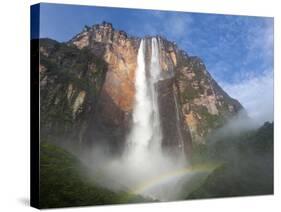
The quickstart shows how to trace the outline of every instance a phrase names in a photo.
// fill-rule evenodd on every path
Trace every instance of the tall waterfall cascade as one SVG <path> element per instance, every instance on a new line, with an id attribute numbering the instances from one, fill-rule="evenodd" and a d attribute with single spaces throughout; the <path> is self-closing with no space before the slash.
<path id="1" fill-rule="evenodd" d="M 129 151 L 137 157 L 142 157 L 149 149 L 154 148 L 161 148 L 161 144 L 162 136 L 158 104 L 158 96 L 157 89 L 156 85 L 160 78 L 161 71 L 159 59 L 159 51 L 158 42 L 156 38 L 152 38 L 151 43 L 151 59 L 148 69 L 150 73 L 148 75 L 146 72 L 147 66 L 145 58 L 146 50 L 147 46 L 146 40 L 141 40 L 140 46 L 138 51 L 137 62 L 137 66 L 135 78 L 135 87 L 136 91 L 135 96 L 135 102 L 133 112 L 133 121 L 131 131 L 129 135 L 128 140 Z"/>
<path id="2" fill-rule="evenodd" d="M 156 38 L 152 38 L 151 40 L 145 39 L 141 40 L 137 58 L 137 67 L 135 77 L 135 102 L 133 110 L 133 117 L 131 129 L 127 139 L 128 148 L 125 156 L 123 168 L 127 167 L 126 171 L 129 170 L 126 175 L 133 175 L 128 179 L 134 179 L 131 183 L 133 188 L 132 192 L 153 198 L 164 200 L 170 200 L 175 196 L 173 192 L 178 192 L 184 182 L 187 164 L 182 154 L 171 156 L 162 151 L 162 133 L 159 109 L 158 100 L 158 84 L 161 79 L 160 52 L 159 47 L 160 41 Z M 166 179 L 166 176 L 172 176 L 172 178 L 168 177 L 168 181 L 160 181 L 154 186 L 143 187 L 143 185 L 148 185 L 156 179 Z M 181 170 L 179 171 L 185 175 L 177 175 L 175 170 Z M 150 60 L 145 55 L 151 51 Z M 182 136 L 179 142 L 183 146 Z M 174 96 L 174 101 L 176 101 L 176 96 Z M 178 123 L 179 121 L 179 117 L 177 117 Z M 178 113 L 178 107 L 176 112 Z M 127 180 L 126 184 L 129 184 Z"/>
<path id="3" fill-rule="evenodd" d="M 150 87 L 151 93 L 152 113 L 152 128 L 153 130 L 151 147 L 156 149 L 161 147 L 162 135 L 160 120 L 159 111 L 158 100 L 158 96 L 157 83 L 160 79 L 161 74 L 161 70 L 159 58 L 159 51 L 158 42 L 156 38 L 152 38 L 151 56 L 150 73 Z"/>

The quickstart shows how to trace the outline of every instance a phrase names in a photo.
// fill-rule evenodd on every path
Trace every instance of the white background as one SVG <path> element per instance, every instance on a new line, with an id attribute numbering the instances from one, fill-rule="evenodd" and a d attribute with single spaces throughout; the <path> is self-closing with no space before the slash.
<path id="1" fill-rule="evenodd" d="M 0 48 L 1 55 L 0 60 L 0 156 L 0 211 L 33 211 L 37 209 L 29 207 L 29 152 L 30 109 L 29 66 L 29 7 L 31 3 L 35 3 L 38 1 L 16 0 L 1 1 L 0 26 L 1 33 Z M 122 7 L 176 10 L 195 12 L 250 15 L 275 17 L 275 195 L 254 197 L 232 198 L 165 203 L 144 204 L 121 206 L 106 206 L 59 209 L 61 211 L 88 211 L 93 210 L 100 211 L 147 211 L 151 210 L 172 211 L 231 211 L 280 211 L 279 204 L 281 207 L 280 182 L 280 110 L 281 106 L 280 101 L 280 91 L 281 87 L 280 76 L 280 45 L 281 26 L 280 7 L 277 0 L 161 0 L 62 0 L 44 2 L 73 3 L 79 4 L 113 6 Z"/>

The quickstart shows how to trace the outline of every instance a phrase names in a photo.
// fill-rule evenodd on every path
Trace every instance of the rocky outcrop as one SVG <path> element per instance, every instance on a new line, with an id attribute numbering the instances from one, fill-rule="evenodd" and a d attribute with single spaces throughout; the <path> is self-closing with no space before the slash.
<path id="1" fill-rule="evenodd" d="M 103 59 L 97 57 L 87 49 L 80 50 L 74 46 L 71 46 L 48 39 L 40 39 L 40 62 L 39 66 L 40 78 L 40 130 L 43 140 L 46 138 L 55 142 L 74 142 L 80 146 L 83 141 L 83 137 L 87 129 L 92 122 L 92 118 L 96 112 L 97 103 L 100 95 L 101 89 L 104 83 L 105 75 L 107 70 L 107 66 Z"/>
<path id="2" fill-rule="evenodd" d="M 183 57 L 178 59 L 179 63 L 176 68 L 177 80 L 182 108 L 186 122 L 190 129 L 193 141 L 199 143 L 204 143 L 204 139 L 208 133 L 217 128 L 222 126 L 228 119 L 236 114 L 243 109 L 242 105 L 236 100 L 232 98 L 226 93 L 222 89 L 211 76 L 200 58 L 196 57 Z"/>
<path id="3" fill-rule="evenodd" d="M 137 65 L 137 54 L 141 38 L 130 37 L 123 31 L 117 30 L 109 23 L 104 23 L 89 27 L 85 26 L 82 32 L 73 37 L 70 41 L 64 44 L 49 40 L 43 40 L 40 45 L 40 80 L 43 130 L 48 132 L 60 129 L 61 134 L 73 135 L 80 142 L 93 143 L 100 142 L 107 143 L 115 149 L 122 149 L 129 129 L 134 104 L 135 86 L 135 72 Z M 182 149 L 189 154 L 193 143 L 205 143 L 204 138 L 213 130 L 219 127 L 232 116 L 236 115 L 243 108 L 238 101 L 228 96 L 210 75 L 201 59 L 197 57 L 190 56 L 171 42 L 162 37 L 157 37 L 159 48 L 159 53 L 161 69 L 161 80 L 157 83 L 160 118 L 163 134 L 163 147 Z M 151 48 L 147 48 L 146 60 L 150 60 Z M 151 37 L 146 37 L 146 45 L 151 45 Z"/>
<path id="4" fill-rule="evenodd" d="M 100 25 L 95 25 L 92 27 L 85 27 L 83 32 L 77 35 L 69 42 L 81 49 L 87 47 L 96 55 L 102 57 L 106 61 L 108 65 L 108 69 L 104 86 L 103 87 L 103 91 L 110 95 L 115 104 L 123 111 L 131 111 L 133 106 L 134 96 L 134 81 L 135 71 L 137 63 L 137 53 L 139 42 L 139 40 L 134 38 L 129 38 L 125 32 L 121 31 L 115 30 L 110 23 L 104 23 Z"/>
<path id="5" fill-rule="evenodd" d="M 163 138 L 162 142 L 162 146 L 170 151 L 183 150 L 189 156 L 191 152 L 191 138 L 189 129 L 187 125 L 185 125 L 183 118 L 183 114 L 182 114 L 177 93 L 175 86 L 175 78 L 168 79 L 162 80 L 157 84 L 158 94 L 159 94 L 158 98 L 160 118 L 162 130 Z"/>
<path id="6" fill-rule="evenodd" d="M 114 29 L 110 23 L 105 23 L 104 23 L 90 27 L 85 26 L 84 30 L 68 42 L 69 45 L 74 45 L 80 49 L 89 49 L 95 56 L 103 58 L 107 65 L 107 71 L 97 106 L 97 112 L 92 123 L 92 127 L 87 130 L 86 135 L 86 140 L 90 142 L 102 141 L 104 143 L 110 140 L 110 144 L 115 150 L 118 149 L 122 150 L 126 139 L 126 135 L 129 129 L 129 125 L 134 102 L 135 86 L 134 87 L 135 72 L 137 65 L 137 53 L 140 40 L 136 38 L 130 38 L 125 32 Z"/>

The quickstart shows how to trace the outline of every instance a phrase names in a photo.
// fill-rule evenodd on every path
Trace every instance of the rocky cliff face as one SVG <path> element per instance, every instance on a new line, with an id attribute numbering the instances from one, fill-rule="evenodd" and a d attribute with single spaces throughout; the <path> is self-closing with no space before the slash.
<path id="1" fill-rule="evenodd" d="M 106 75 L 104 83 L 101 89 L 101 92 L 99 100 L 97 104 L 97 112 L 91 126 L 85 135 L 85 139 L 90 143 L 94 142 L 95 139 L 103 142 L 110 141 L 110 146 L 118 150 L 123 148 L 127 133 L 129 129 L 134 100 L 135 86 L 134 87 L 135 71 L 137 64 L 137 53 L 140 40 L 136 38 L 129 38 L 126 33 L 122 31 L 114 30 L 111 24 L 107 23 L 104 23 L 100 25 L 95 25 L 92 27 L 85 27 L 84 30 L 68 42 L 69 46 L 73 45 L 80 49 L 88 49 L 95 55 L 103 59 L 107 65 Z"/>
<path id="2" fill-rule="evenodd" d="M 242 105 L 236 100 L 232 98 L 226 93 L 223 90 L 216 82 L 207 71 L 205 66 L 200 58 L 196 57 L 184 56 L 178 60 L 179 62 L 176 68 L 176 82 L 180 98 L 181 108 L 184 115 L 185 123 L 189 126 L 193 141 L 194 142 L 204 143 L 204 139 L 208 133 L 217 128 L 222 126 L 231 117 L 238 114 L 239 111 L 243 110 Z"/>
<path id="3" fill-rule="evenodd" d="M 79 50 L 75 47 L 64 44 L 48 39 L 40 39 L 40 63 L 39 67 L 40 77 L 40 134 L 43 139 L 49 139 L 55 142 L 62 141 L 74 141 L 81 145 L 86 130 L 91 123 L 93 117 L 96 112 L 96 107 L 105 78 L 107 68 L 107 64 L 101 59 L 92 54 L 88 49 Z"/>
<path id="4" fill-rule="evenodd" d="M 111 97 L 113 101 L 118 107 L 124 111 L 131 111 L 132 109 L 134 98 L 134 75 L 137 64 L 137 54 L 139 42 L 139 39 L 129 38 L 126 33 L 122 31 L 114 30 L 110 23 L 104 23 L 100 25 L 95 25 L 91 28 L 86 26 L 83 32 L 75 36 L 69 43 L 72 43 L 80 49 L 87 47 L 96 55 L 103 58 L 107 62 L 108 66 L 108 72 L 106 76 L 106 80 L 103 88 L 103 92 L 105 92 Z"/>
<path id="5" fill-rule="evenodd" d="M 58 54 L 56 49 L 42 45 L 40 50 L 42 57 L 40 65 L 41 98 L 44 106 L 49 105 L 46 109 L 42 110 L 49 118 L 51 105 L 58 109 L 53 113 L 57 115 L 63 110 L 62 117 L 67 111 L 72 123 L 79 128 L 80 141 L 85 140 L 90 143 L 96 140 L 111 140 L 110 144 L 118 148 L 123 145 L 129 128 L 134 102 L 134 95 L 135 91 L 134 82 L 137 63 L 137 53 L 141 38 L 130 37 L 123 31 L 115 30 L 109 22 L 90 27 L 86 26 L 82 32 L 78 34 L 66 44 L 56 44 L 65 50 L 74 51 L 74 55 Z M 204 143 L 205 136 L 214 129 L 222 125 L 229 117 L 233 116 L 243 109 L 238 101 L 229 97 L 213 79 L 200 59 L 188 55 L 174 44 L 161 37 L 157 37 L 160 47 L 159 51 L 161 68 L 161 79 L 157 84 L 160 115 L 163 134 L 163 146 L 175 147 L 190 152 L 192 143 Z M 50 75 L 50 68 L 55 72 L 60 68 L 73 74 L 71 79 L 79 80 L 79 84 L 85 81 L 89 85 L 87 89 L 80 87 L 70 80 L 65 82 L 63 77 L 59 84 L 52 78 L 58 74 Z M 87 54 L 88 59 L 86 63 L 77 59 L 71 60 L 77 56 L 83 61 L 83 54 Z M 147 45 L 150 45 L 151 38 L 147 37 Z M 151 53 L 148 49 L 147 60 L 149 60 Z M 55 69 L 49 62 L 59 66 Z M 97 67 L 97 62 L 103 65 Z M 69 56 L 71 61 L 67 62 Z M 94 94 L 90 93 L 94 90 Z"/>

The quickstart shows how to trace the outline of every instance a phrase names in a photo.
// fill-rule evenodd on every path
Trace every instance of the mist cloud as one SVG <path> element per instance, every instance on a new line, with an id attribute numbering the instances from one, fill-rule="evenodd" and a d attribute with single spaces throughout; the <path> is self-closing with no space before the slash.
<path id="1" fill-rule="evenodd" d="M 251 76 L 246 79 L 241 81 L 237 83 L 220 83 L 222 86 L 231 97 L 238 99 L 247 111 L 250 117 L 254 119 L 257 123 L 261 124 L 266 121 L 273 121 L 274 117 L 273 108 L 274 110 L 274 102 L 273 85 L 274 87 L 273 78 L 273 73 L 270 71 L 268 71 L 258 76 Z"/>

